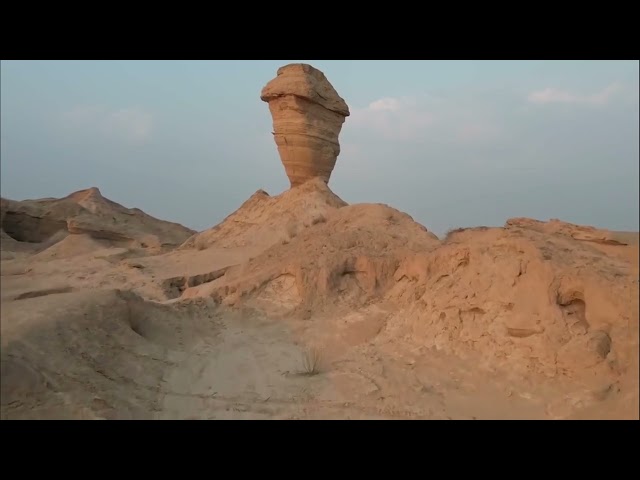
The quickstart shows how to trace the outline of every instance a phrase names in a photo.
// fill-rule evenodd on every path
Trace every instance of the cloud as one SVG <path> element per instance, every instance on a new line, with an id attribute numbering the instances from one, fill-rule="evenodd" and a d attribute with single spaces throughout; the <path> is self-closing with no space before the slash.
<path id="1" fill-rule="evenodd" d="M 411 140 L 421 137 L 427 129 L 431 127 L 435 121 L 433 114 L 412 98 L 398 98 L 386 97 L 374 101 L 364 108 L 356 108 L 352 110 L 351 115 L 348 119 L 350 127 L 361 130 L 367 130 L 387 140 Z"/>
<path id="2" fill-rule="evenodd" d="M 153 129 L 153 115 L 137 107 L 122 108 L 115 110 L 100 106 L 91 106 L 81 105 L 63 113 L 61 117 L 63 127 L 79 134 L 94 133 L 111 138 L 117 138 L 136 143 L 146 142 L 151 136 Z"/>
<path id="3" fill-rule="evenodd" d="M 371 111 L 396 111 L 400 109 L 403 103 L 398 99 L 392 98 L 382 98 L 371 103 L 368 108 Z"/>
<path id="4" fill-rule="evenodd" d="M 420 95 L 422 96 L 397 98 L 386 97 L 373 101 L 366 107 L 352 109 L 352 115 L 347 120 L 347 131 L 369 134 L 386 141 L 416 142 L 427 141 L 476 143 L 496 140 L 501 134 L 503 129 L 495 120 L 494 110 L 471 99 L 457 99 Z"/>
<path id="5" fill-rule="evenodd" d="M 528 97 L 528 102 L 539 104 L 561 103 L 570 104 L 581 104 L 598 106 L 607 104 L 612 97 L 621 90 L 621 85 L 617 82 L 609 85 L 599 92 L 588 95 L 582 95 L 575 93 L 552 88 L 547 88 L 542 90 L 531 92 Z"/>

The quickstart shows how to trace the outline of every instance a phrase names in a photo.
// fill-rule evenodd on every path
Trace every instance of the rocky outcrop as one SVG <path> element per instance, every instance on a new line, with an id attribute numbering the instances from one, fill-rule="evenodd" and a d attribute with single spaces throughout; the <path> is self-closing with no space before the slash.
<path id="1" fill-rule="evenodd" d="M 138 209 L 129 209 L 102 196 L 96 187 L 75 192 L 61 199 L 52 198 L 18 201 L 2 199 L 1 206 L 1 222 L 3 242 L 9 238 L 19 242 L 27 242 L 33 244 L 47 243 L 51 239 L 63 238 L 62 234 L 87 234 L 96 239 L 107 240 L 144 247 L 178 246 L 196 232 L 178 224 L 159 220 Z"/>
<path id="2" fill-rule="evenodd" d="M 595 243 L 611 245 L 626 245 L 627 243 L 621 239 L 616 238 L 616 233 L 608 230 L 600 229 L 589 226 L 578 225 L 555 219 L 545 222 L 533 219 L 520 217 L 508 219 L 505 225 L 506 228 L 517 228 L 533 230 L 541 233 L 561 235 L 569 237 L 579 241 L 591 242 Z"/>
<path id="3" fill-rule="evenodd" d="M 21 242 L 38 243 L 43 242 L 61 230 L 66 229 L 66 220 L 55 212 L 51 212 L 42 206 L 46 204 L 47 200 L 31 200 L 19 202 L 3 198 L 0 207 L 0 225 L 3 232 L 11 239 Z M 79 213 L 81 209 L 79 206 L 74 213 Z"/>
<path id="4" fill-rule="evenodd" d="M 224 305 L 262 309 L 272 315 L 324 320 L 375 305 L 386 314 L 386 335 L 414 348 L 427 348 L 470 359 L 490 369 L 507 365 L 510 375 L 583 382 L 587 389 L 598 389 L 620 379 L 628 367 L 637 392 L 638 324 L 638 262 L 632 246 L 604 244 L 592 240 L 603 238 L 597 229 L 560 222 L 540 222 L 529 219 L 513 219 L 506 228 L 481 228 L 461 230 L 442 242 L 405 214 L 383 205 L 357 204 L 325 211 L 326 219 L 299 231 L 291 240 L 275 244 L 244 263 L 230 268 L 222 278 L 184 290 L 183 298 L 211 297 Z"/>
<path id="5" fill-rule="evenodd" d="M 261 99 L 269 104 L 269 108 L 273 119 L 274 137 L 281 159 L 292 187 L 299 185 L 315 177 L 319 177 L 328 183 L 340 151 L 339 135 L 346 117 L 350 115 L 349 109 L 346 103 L 338 94 L 322 72 L 307 64 L 290 64 L 279 69 L 276 78 L 269 82 L 262 90 Z"/>
<path id="6" fill-rule="evenodd" d="M 313 178 L 297 188 L 288 190 L 277 196 L 271 196 L 263 190 L 258 190 L 234 212 L 213 228 L 195 234 L 182 245 L 180 249 L 192 249 L 203 250 L 210 247 L 223 248 L 249 248 L 258 253 L 276 244 L 287 243 L 308 227 L 322 222 L 335 210 L 348 205 L 331 191 L 327 184 L 319 178 Z"/>
<path id="7" fill-rule="evenodd" d="M 220 281 L 185 291 L 185 298 L 211 295 L 228 305 L 238 305 L 256 295 L 260 296 L 270 290 L 288 292 L 291 309 L 303 314 L 309 311 L 320 311 L 328 305 L 332 308 L 340 302 L 360 306 L 383 295 L 394 283 L 393 275 L 402 259 L 409 255 L 431 251 L 440 245 L 438 238 L 408 215 L 382 204 L 357 204 L 324 209 L 323 214 L 312 219 L 307 225 L 296 223 L 291 236 L 284 241 L 275 243 L 243 264 L 230 269 Z M 274 203 L 262 222 L 269 223 L 267 218 L 279 219 L 285 217 L 278 211 L 292 205 L 287 211 L 305 210 L 305 203 L 292 204 L 283 193 L 278 203 Z M 293 195 L 305 190 L 318 181 L 313 181 L 284 193 Z M 305 195 L 309 197 L 313 192 L 308 190 Z"/>

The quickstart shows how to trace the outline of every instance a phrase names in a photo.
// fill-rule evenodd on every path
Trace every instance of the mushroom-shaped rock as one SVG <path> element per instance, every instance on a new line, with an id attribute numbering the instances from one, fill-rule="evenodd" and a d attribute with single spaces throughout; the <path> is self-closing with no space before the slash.
<path id="1" fill-rule="evenodd" d="M 338 94 L 322 72 L 307 64 L 289 64 L 278 69 L 276 78 L 270 81 L 261 91 L 261 99 L 268 103 L 273 120 L 274 136 L 280 157 L 292 187 L 302 184 L 314 177 L 318 177 L 328 183 L 340 151 L 338 138 L 344 121 L 350 113 L 347 104 Z"/>

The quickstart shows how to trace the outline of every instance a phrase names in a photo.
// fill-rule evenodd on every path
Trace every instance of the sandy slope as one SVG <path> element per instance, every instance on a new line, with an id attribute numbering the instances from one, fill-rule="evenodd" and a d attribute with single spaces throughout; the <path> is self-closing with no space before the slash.
<path id="1" fill-rule="evenodd" d="M 513 392 L 505 382 L 485 375 L 483 383 L 473 377 L 467 366 L 455 358 L 433 353 L 409 352 L 403 357 L 373 346 L 357 349 L 338 359 L 322 358 L 321 374 L 314 376 L 301 375 L 306 330 L 285 322 L 270 320 L 250 312 L 228 313 L 203 305 L 177 308 L 148 304 L 135 297 L 113 291 L 63 293 L 3 304 L 2 367 L 2 418 L 81 418 L 85 419 L 168 418 L 282 418 L 540 418 L 544 418 L 544 405 L 528 398 L 528 392 Z"/>
<path id="2" fill-rule="evenodd" d="M 564 223 L 513 219 L 502 228 L 461 230 L 441 241 L 409 216 L 385 205 L 347 205 L 320 182 L 310 182 L 274 197 L 258 192 L 217 227 L 194 235 L 170 252 L 93 236 L 91 232 L 66 234 L 44 243 L 27 244 L 3 237 L 1 270 L 2 418 L 398 418 L 402 419 L 569 418 L 638 418 L 638 235 L 603 231 Z M 312 351 L 319 353 L 319 373 L 306 376 L 304 362 Z M 174 228 L 157 224 L 155 232 Z M 140 223 L 135 235 L 146 234 Z"/>

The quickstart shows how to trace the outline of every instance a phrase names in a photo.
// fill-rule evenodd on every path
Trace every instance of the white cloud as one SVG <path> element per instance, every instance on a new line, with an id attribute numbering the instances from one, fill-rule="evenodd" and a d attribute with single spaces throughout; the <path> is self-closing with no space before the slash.
<path id="1" fill-rule="evenodd" d="M 137 143 L 146 142 L 150 137 L 153 130 L 153 115 L 137 107 L 124 108 L 115 110 L 100 106 L 83 106 L 76 107 L 62 114 L 61 118 L 63 127 L 80 134 L 90 132 L 113 138 L 117 138 Z"/>
<path id="2" fill-rule="evenodd" d="M 347 120 L 346 128 L 350 132 L 358 131 L 374 135 L 385 140 L 395 141 L 412 142 L 436 138 L 441 142 L 483 142 L 496 140 L 502 132 L 502 128 L 494 121 L 492 111 L 474 100 L 462 101 L 424 95 L 417 97 L 406 97 L 400 98 L 386 97 L 371 102 L 367 107 L 352 109 L 352 114 Z"/>
<path id="3" fill-rule="evenodd" d="M 400 109 L 403 103 L 399 100 L 394 98 L 384 98 L 373 102 L 369 105 L 368 109 L 371 111 L 396 111 Z"/>
<path id="4" fill-rule="evenodd" d="M 620 91 L 621 85 L 617 82 L 609 85 L 599 92 L 588 95 L 583 95 L 576 93 L 561 90 L 553 88 L 547 88 L 542 90 L 531 92 L 528 97 L 528 102 L 539 104 L 562 103 L 596 105 L 604 105 L 608 103 L 612 96 Z"/>
<path id="5" fill-rule="evenodd" d="M 435 121 L 433 114 L 418 103 L 414 98 L 395 98 L 387 97 L 371 102 L 366 108 L 356 108 L 352 110 L 351 115 L 347 120 L 350 128 L 352 127 L 363 130 L 368 130 L 388 140 L 410 140 L 418 138 L 424 135 L 425 131 L 433 125 Z"/>

